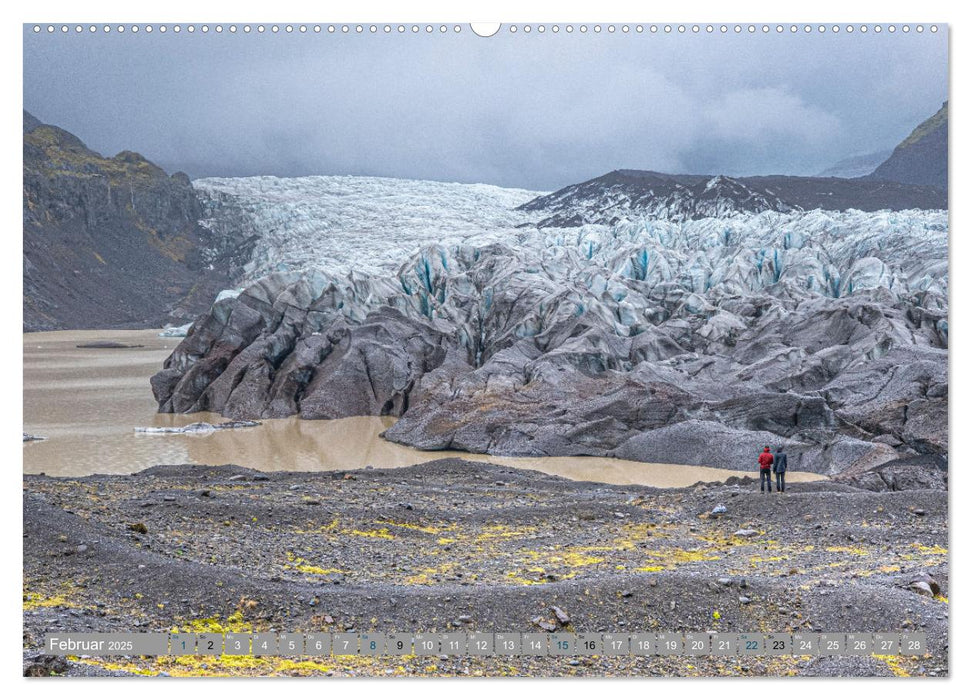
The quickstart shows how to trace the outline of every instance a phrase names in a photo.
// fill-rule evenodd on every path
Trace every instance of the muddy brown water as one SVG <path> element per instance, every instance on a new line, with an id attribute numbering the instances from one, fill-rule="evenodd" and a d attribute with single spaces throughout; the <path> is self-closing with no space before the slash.
<path id="1" fill-rule="evenodd" d="M 395 422 L 390 417 L 361 417 L 323 421 L 292 418 L 263 421 L 259 427 L 200 434 L 136 434 L 134 427 L 180 426 L 199 421 L 216 423 L 227 420 L 216 414 L 158 415 L 148 380 L 181 339 L 159 337 L 157 331 L 63 331 L 24 334 L 24 432 L 48 439 L 23 444 L 23 473 L 71 476 L 134 472 L 159 464 L 236 464 L 266 471 L 307 471 L 402 467 L 446 457 L 486 461 L 580 480 L 665 487 L 685 486 L 701 481 L 722 481 L 731 476 L 755 475 L 755 471 L 744 472 L 683 465 L 648 463 L 596 457 L 500 457 L 453 451 L 422 451 L 384 441 L 379 435 Z M 80 348 L 76 345 L 101 341 L 143 346 L 130 348 Z M 824 478 L 811 473 L 790 472 L 789 481 L 806 481 Z"/>

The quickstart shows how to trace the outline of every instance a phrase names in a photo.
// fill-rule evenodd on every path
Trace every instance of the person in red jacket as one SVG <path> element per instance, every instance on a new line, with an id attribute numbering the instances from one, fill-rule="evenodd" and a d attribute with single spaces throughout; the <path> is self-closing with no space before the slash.
<path id="1" fill-rule="evenodd" d="M 769 446 L 765 446 L 763 452 L 759 455 L 758 459 L 760 470 L 760 490 L 764 493 L 766 489 L 766 483 L 768 486 L 768 492 L 772 493 L 772 483 L 771 470 L 774 460 L 773 455 Z"/>

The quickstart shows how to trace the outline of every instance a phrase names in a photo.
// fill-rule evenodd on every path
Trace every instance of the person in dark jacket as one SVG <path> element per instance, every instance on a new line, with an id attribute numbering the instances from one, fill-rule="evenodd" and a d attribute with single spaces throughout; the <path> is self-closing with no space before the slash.
<path id="1" fill-rule="evenodd" d="M 763 451 L 758 458 L 760 473 L 760 490 L 764 493 L 766 489 L 766 485 L 768 485 L 768 492 L 772 493 L 772 487 L 771 470 L 774 459 L 770 447 L 766 445 Z"/>
<path id="2" fill-rule="evenodd" d="M 773 466 L 772 468 L 776 476 L 776 485 L 779 492 L 785 492 L 785 475 L 787 468 L 787 456 L 782 446 L 777 447 L 774 455 Z"/>

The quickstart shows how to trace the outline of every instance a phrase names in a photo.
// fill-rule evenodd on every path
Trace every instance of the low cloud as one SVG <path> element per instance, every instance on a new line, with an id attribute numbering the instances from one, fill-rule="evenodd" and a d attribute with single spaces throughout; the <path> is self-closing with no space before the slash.
<path id="1" fill-rule="evenodd" d="M 766 138 L 781 137 L 821 146 L 837 138 L 841 129 L 840 118 L 816 106 L 806 103 L 802 97 L 780 88 L 753 88 L 729 92 L 704 105 L 704 128 L 709 137 L 743 143 L 759 142 Z"/>
<path id="2" fill-rule="evenodd" d="M 852 154 L 893 147 L 921 119 L 932 114 L 947 95 L 946 35 L 818 36 L 502 35 L 487 40 L 471 36 L 335 36 L 151 35 L 52 37 L 26 32 L 24 39 L 24 101 L 40 119 L 67 128 L 98 151 L 138 150 L 168 169 L 182 169 L 195 176 L 358 174 L 480 182 L 549 190 L 617 168 L 727 174 L 812 173 Z"/>

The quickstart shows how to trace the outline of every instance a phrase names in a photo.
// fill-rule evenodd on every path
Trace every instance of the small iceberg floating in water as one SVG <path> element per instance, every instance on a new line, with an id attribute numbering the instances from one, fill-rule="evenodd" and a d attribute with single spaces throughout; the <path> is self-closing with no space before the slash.
<path id="1" fill-rule="evenodd" d="M 171 326 L 167 327 L 157 334 L 160 337 L 185 337 L 193 324 L 193 321 L 182 326 Z"/>
<path id="2" fill-rule="evenodd" d="M 256 421 L 242 420 L 235 420 L 216 424 L 212 424 L 207 422 L 197 422 L 179 427 L 134 427 L 135 433 L 150 434 L 206 434 L 221 430 L 255 427 L 262 424 Z"/>

